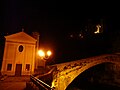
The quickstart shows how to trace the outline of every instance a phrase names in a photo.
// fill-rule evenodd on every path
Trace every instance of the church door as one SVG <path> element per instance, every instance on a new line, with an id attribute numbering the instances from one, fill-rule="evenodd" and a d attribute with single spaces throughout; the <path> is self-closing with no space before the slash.
<path id="1" fill-rule="evenodd" d="M 22 64 L 16 64 L 15 76 L 21 76 L 22 66 Z"/>

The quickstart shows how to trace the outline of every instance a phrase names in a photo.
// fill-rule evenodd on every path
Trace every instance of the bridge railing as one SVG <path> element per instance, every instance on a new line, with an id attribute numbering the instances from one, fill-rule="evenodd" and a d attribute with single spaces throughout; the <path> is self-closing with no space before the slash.
<path id="1" fill-rule="evenodd" d="M 30 75 L 30 84 L 32 84 L 32 85 L 28 85 L 29 88 L 28 89 L 30 88 L 30 89 L 33 88 L 32 90 L 36 90 L 36 89 L 34 89 L 34 88 L 38 88 L 39 90 L 54 90 L 55 88 L 54 87 L 51 87 L 52 81 L 53 80 L 53 71 L 55 70 L 56 67 L 54 67 L 52 66 L 50 67 L 51 69 L 47 72 L 43 74 L 38 74 L 36 75 L 36 73 L 34 73 L 34 74 Z M 31 86 L 29 87 L 29 86 Z M 31 87 L 31 88 L 30 87 Z"/>
<path id="2" fill-rule="evenodd" d="M 54 88 L 53 88 L 49 85 L 36 77 L 32 75 L 31 74 L 30 79 L 39 89 L 40 90 L 54 90 Z"/>

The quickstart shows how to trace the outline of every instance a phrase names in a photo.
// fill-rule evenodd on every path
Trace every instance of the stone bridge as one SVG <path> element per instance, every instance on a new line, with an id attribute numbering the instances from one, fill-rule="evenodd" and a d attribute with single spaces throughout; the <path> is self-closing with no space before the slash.
<path id="1" fill-rule="evenodd" d="M 90 68 L 99 64 L 105 63 L 109 62 L 119 66 L 120 68 L 120 54 L 105 54 L 107 55 L 96 56 L 84 59 L 82 59 L 74 61 L 64 63 L 52 65 L 56 67 L 56 68 L 53 72 L 53 76 L 52 87 L 55 87 L 55 90 L 65 90 L 70 83 L 79 75 L 86 70 Z"/>

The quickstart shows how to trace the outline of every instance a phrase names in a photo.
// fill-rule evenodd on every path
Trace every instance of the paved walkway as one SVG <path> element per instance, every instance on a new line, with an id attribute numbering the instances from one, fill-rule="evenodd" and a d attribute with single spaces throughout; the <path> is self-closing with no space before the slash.
<path id="1" fill-rule="evenodd" d="M 26 86 L 26 82 L 29 81 L 30 77 L 28 76 L 22 76 L 20 77 L 7 77 L 3 80 L 0 81 L 0 90 L 25 90 Z"/>

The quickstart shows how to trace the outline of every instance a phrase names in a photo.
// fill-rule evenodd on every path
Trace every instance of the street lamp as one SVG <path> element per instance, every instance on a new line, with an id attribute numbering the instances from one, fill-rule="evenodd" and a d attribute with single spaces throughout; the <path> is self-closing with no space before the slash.
<path id="1" fill-rule="evenodd" d="M 46 65 L 45 66 L 46 63 L 46 59 L 47 61 L 52 54 L 53 53 L 49 50 L 46 52 L 42 50 L 38 50 L 38 55 L 39 55 L 41 59 L 45 61 L 44 68 Z"/>

